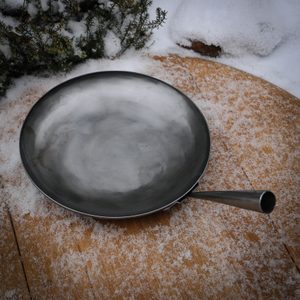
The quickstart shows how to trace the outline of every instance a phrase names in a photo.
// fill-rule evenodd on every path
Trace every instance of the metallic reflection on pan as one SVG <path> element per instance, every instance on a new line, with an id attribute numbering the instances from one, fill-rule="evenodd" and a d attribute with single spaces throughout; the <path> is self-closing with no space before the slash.
<path id="1" fill-rule="evenodd" d="M 111 71 L 93 73 L 77 77 L 61 84 L 49 91 L 33 106 L 22 127 L 20 138 L 20 152 L 24 167 L 35 185 L 48 197 L 58 204 L 73 211 L 100 218 L 125 218 L 145 215 L 170 207 L 190 193 L 198 182 L 205 169 L 209 158 L 210 144 L 209 130 L 205 118 L 192 101 L 178 90 L 164 82 L 148 76 L 131 72 Z M 248 192 L 191 193 L 192 196 L 263 212 L 271 212 L 275 204 L 275 196 L 268 191 Z"/>

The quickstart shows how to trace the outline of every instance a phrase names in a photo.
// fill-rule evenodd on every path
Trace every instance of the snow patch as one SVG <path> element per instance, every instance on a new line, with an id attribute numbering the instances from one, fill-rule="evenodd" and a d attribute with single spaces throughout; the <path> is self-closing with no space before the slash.
<path id="1" fill-rule="evenodd" d="M 104 45 L 105 55 L 108 57 L 113 57 L 117 55 L 121 50 L 121 42 L 119 38 L 111 31 L 108 31 L 108 32 L 104 39 Z"/>
<path id="2" fill-rule="evenodd" d="M 223 52 L 222 56 L 216 59 L 202 57 L 227 64 L 263 78 L 287 90 L 296 96 L 300 97 L 300 1 L 296 0 L 281 1 L 277 0 L 243 0 L 239 1 L 229 0 L 213 0 L 208 2 L 203 0 L 175 0 L 171 2 L 164 0 L 154 0 L 151 12 L 152 18 L 155 12 L 154 8 L 158 6 L 168 11 L 167 19 L 163 27 L 159 30 L 154 32 L 153 37 L 154 42 L 149 51 L 154 54 L 161 54 L 176 53 L 183 56 L 200 56 L 194 52 L 181 48 L 176 44 L 189 45 L 191 39 L 199 40 L 207 44 L 221 45 Z"/>
<path id="3" fill-rule="evenodd" d="M 19 8 L 21 5 L 22 7 L 25 1 L 23 0 L 4 0 L 2 4 L 1 2 L 1 5 L 5 5 L 4 4 L 8 6 L 8 7 L 15 8 Z"/>
<path id="4" fill-rule="evenodd" d="M 76 37 L 80 37 L 81 35 L 85 35 L 86 30 L 86 26 L 84 22 L 79 22 L 71 20 L 68 23 L 68 29 L 70 29 L 73 36 Z"/>
<path id="5" fill-rule="evenodd" d="M 40 0 L 40 2 L 42 10 L 46 11 L 47 10 L 49 9 L 48 0 Z"/>
<path id="6" fill-rule="evenodd" d="M 242 0 L 237 2 L 232 0 L 221 1 L 217 0 L 213 0 L 208 2 L 203 0 L 198 1 L 182 1 L 176 11 L 175 15 L 170 24 L 172 39 L 178 43 L 187 43 L 188 40 L 199 40 L 209 45 L 212 44 L 221 46 L 224 52 L 236 56 L 248 53 L 259 55 L 268 55 L 286 36 L 290 34 L 289 26 L 285 20 L 286 16 L 286 9 L 282 9 L 279 1 L 256 1 Z M 290 4 L 285 1 L 287 7 Z"/>
<path id="7" fill-rule="evenodd" d="M 35 17 L 37 13 L 37 9 L 35 5 L 31 3 L 29 3 L 27 9 L 28 12 L 31 17 Z"/>

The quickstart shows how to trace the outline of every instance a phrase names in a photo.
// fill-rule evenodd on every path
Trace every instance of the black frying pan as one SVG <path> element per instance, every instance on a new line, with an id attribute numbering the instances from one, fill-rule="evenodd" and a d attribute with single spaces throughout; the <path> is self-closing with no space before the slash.
<path id="1" fill-rule="evenodd" d="M 193 102 L 178 90 L 164 82 L 148 76 L 129 72 L 114 71 L 110 72 L 99 72 L 80 76 L 65 82 L 52 89 L 35 104 L 29 113 L 22 127 L 20 138 L 20 152 L 24 167 L 35 185 L 48 197 L 61 206 L 86 215 L 104 218 L 126 218 L 144 215 L 168 208 L 189 194 L 195 197 L 208 199 L 266 213 L 272 212 L 275 204 L 275 197 L 270 191 L 216 192 L 190 193 L 197 184 L 206 167 L 209 158 L 210 144 L 209 130 L 205 118 Z"/>

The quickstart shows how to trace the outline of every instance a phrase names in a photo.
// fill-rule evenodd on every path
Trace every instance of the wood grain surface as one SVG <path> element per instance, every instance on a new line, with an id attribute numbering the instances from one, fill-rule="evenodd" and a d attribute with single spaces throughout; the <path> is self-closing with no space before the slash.
<path id="1" fill-rule="evenodd" d="M 19 211 L 7 205 L 1 206 L 0 237 L 1 270 L 0 277 L 0 299 L 300 299 L 299 274 L 300 259 L 299 228 L 300 162 L 299 158 L 300 138 L 300 101 L 288 93 L 269 83 L 245 73 L 223 65 L 195 58 L 169 57 L 153 57 L 154 64 L 144 72 L 173 84 L 189 96 L 202 111 L 207 119 L 211 133 L 212 150 L 207 170 L 200 182 L 198 190 L 272 189 L 277 195 L 277 207 L 270 216 L 194 199 L 189 199 L 167 211 L 138 219 L 119 221 L 101 221 L 68 212 L 49 201 L 33 188 L 19 161 L 12 172 L 1 174 L 1 197 L 4 203 L 17 203 L 34 198 L 34 211 Z M 16 111 L 13 118 L 1 130 L 1 143 L 7 143 L 13 139 L 17 148 L 18 131 L 30 108 L 45 91 L 37 86 L 25 91 L 18 100 L 4 102 L 1 113 Z M 8 158 L 0 157 L 1 164 L 8 164 Z"/>

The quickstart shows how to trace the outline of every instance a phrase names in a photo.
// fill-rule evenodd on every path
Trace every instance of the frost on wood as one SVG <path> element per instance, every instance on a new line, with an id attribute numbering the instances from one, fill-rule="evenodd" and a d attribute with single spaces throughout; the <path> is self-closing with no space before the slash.
<path id="1" fill-rule="evenodd" d="M 115 61 L 105 60 L 88 62 L 71 73 L 70 77 L 84 73 L 102 70 L 127 69 L 153 75 L 174 85 L 190 96 L 207 118 L 211 130 L 212 146 L 211 158 L 207 171 L 201 181 L 200 189 L 251 189 L 253 184 L 259 187 L 273 187 L 279 198 L 278 207 L 271 217 L 221 205 L 189 199 L 170 211 L 127 222 L 108 222 L 82 217 L 57 206 L 45 198 L 30 182 L 21 165 L 18 150 L 18 141 L 20 126 L 31 107 L 45 91 L 67 78 L 57 77 L 51 81 L 26 77 L 17 81 L 15 90 L 10 90 L 1 104 L 1 116 L 0 173 L 2 174 L 1 207 L 10 210 L 17 230 L 23 259 L 29 267 L 33 299 L 43 294 L 54 298 L 108 299 L 115 298 L 135 299 L 146 295 L 150 299 L 184 298 L 193 299 L 259 299 L 294 299 L 298 277 L 296 269 L 283 244 L 293 247 L 292 231 L 297 232 L 293 226 L 298 218 L 294 211 L 298 186 L 292 184 L 297 174 L 295 163 L 296 141 L 284 132 L 289 124 L 293 124 L 293 114 L 296 110 L 287 94 L 264 82 L 226 67 L 190 59 L 179 59 L 159 64 L 144 57 L 130 57 L 124 57 Z M 266 164 L 277 174 L 275 179 L 264 174 Z M 275 156 L 288 169 L 274 169 Z M 272 113 L 271 104 L 287 113 L 283 116 Z M 264 123 L 256 126 L 259 120 L 259 112 L 263 112 Z M 286 153 L 282 150 L 288 144 L 293 150 Z M 18 292 L 11 289 L 6 291 L 9 296 Z M 282 122 L 279 130 L 274 120 Z M 271 157 L 264 151 L 275 151 Z M 1 247 L 6 241 L 0 238 Z M 251 184 L 244 170 L 251 177 Z M 290 187 L 281 190 L 282 185 Z M 275 119 L 265 118 L 266 114 Z M 4 214 L 0 216 L 1 223 Z"/>

